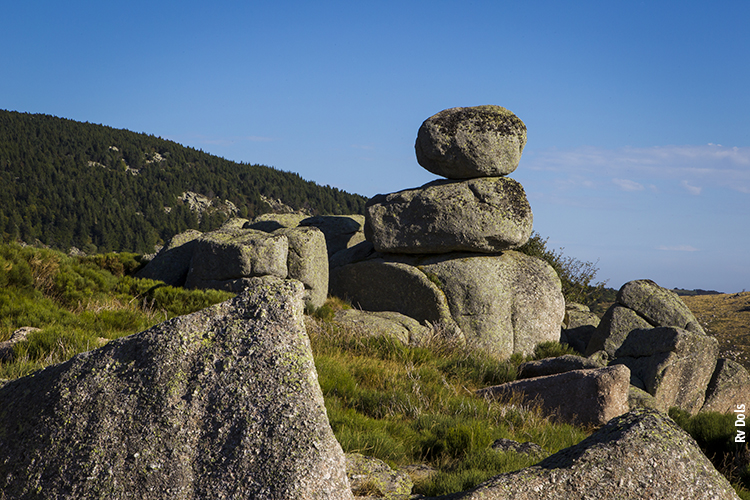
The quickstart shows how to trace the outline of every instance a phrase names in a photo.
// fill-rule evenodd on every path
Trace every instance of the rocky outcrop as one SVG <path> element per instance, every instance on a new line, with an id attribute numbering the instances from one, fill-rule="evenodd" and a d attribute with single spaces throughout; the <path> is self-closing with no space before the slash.
<path id="1" fill-rule="evenodd" d="M 560 337 L 560 325 L 564 312 L 564 304 L 559 277 L 546 262 L 515 251 L 507 251 L 497 255 L 491 256 L 463 253 L 429 257 L 414 262 L 415 266 L 438 284 L 448 303 L 451 315 L 460 328 L 468 344 L 499 359 L 504 359 L 514 353 L 531 354 L 538 343 L 548 341 L 558 341 Z"/>
<path id="2" fill-rule="evenodd" d="M 344 455 L 330 428 L 303 321 L 302 285 L 294 281 L 280 281 L 269 285 L 261 281 L 233 299 L 187 316 L 175 318 L 141 333 L 110 342 L 104 347 L 0 386 L 0 498 L 117 499 L 131 498 L 168 499 L 219 498 L 298 499 L 352 499 L 346 475 Z"/>
<path id="3" fill-rule="evenodd" d="M 529 404 L 538 404 L 544 413 L 560 421 L 584 425 L 602 425 L 611 419 L 628 411 L 628 395 L 630 372 L 625 366 L 620 365 L 596 369 L 586 369 L 570 371 L 563 373 L 521 380 L 478 390 L 477 394 L 482 397 L 497 399 L 508 398 L 517 393 Z"/>
<path id="4" fill-rule="evenodd" d="M 516 168 L 526 137 L 525 125 L 512 113 L 496 105 L 446 110 L 428 119 L 420 129 L 415 147 L 421 164 L 430 171 L 449 178 L 431 182 L 421 187 L 373 197 L 366 205 L 364 233 L 367 240 L 331 255 L 330 293 L 350 300 L 356 307 L 372 311 L 395 311 L 412 317 L 424 324 L 438 321 L 458 339 L 463 339 L 473 347 L 502 360 L 515 353 L 530 354 L 539 342 L 559 340 L 564 304 L 560 281 L 553 269 L 543 261 L 511 250 L 524 244 L 531 233 L 533 216 L 522 186 L 517 182 L 504 176 Z"/>
<path id="5" fill-rule="evenodd" d="M 665 415 L 654 410 L 640 409 L 613 419 L 598 431 L 577 445 L 563 450 L 528 468 L 494 477 L 472 491 L 452 496 L 456 500 L 567 500 L 573 498 L 607 500 L 641 500 L 646 499 L 673 500 L 734 500 L 739 498 L 728 481 L 716 470 L 691 437 Z"/>
<path id="6" fill-rule="evenodd" d="M 518 166 L 526 140 L 526 126 L 518 117 L 508 110 L 499 106 L 479 106 L 475 107 L 446 109 L 425 120 L 419 129 L 415 146 L 418 163 L 427 170 L 435 174 L 452 179 L 461 179 L 481 177 L 498 177 L 512 173 Z"/>
<path id="7" fill-rule="evenodd" d="M 288 278 L 299 280 L 306 286 L 305 303 L 314 307 L 321 307 L 328 295 L 328 251 L 323 233 L 314 227 L 299 226 L 299 222 L 310 217 L 298 214 L 273 214 L 273 216 L 262 216 L 252 222 L 237 218 L 228 220 L 220 229 L 203 234 L 193 230 L 176 236 L 136 276 L 162 281 L 173 286 L 185 286 L 189 288 L 214 288 L 240 293 L 250 278 L 262 276 L 281 279 Z"/>
<path id="8" fill-rule="evenodd" d="M 724 358 L 719 358 L 716 364 L 716 368 L 708 385 L 706 392 L 705 401 L 701 410 L 725 413 L 734 411 L 739 403 L 747 405 L 750 400 L 750 375 L 742 365 L 732 360 Z"/>
<path id="9" fill-rule="evenodd" d="M 323 233 L 315 227 L 294 227 L 292 228 L 281 228 L 273 231 L 272 235 L 283 235 L 288 239 L 287 277 L 301 281 L 305 287 L 305 303 L 317 308 L 322 306 L 328 295 L 329 269 L 326 243 Z"/>
<path id="10" fill-rule="evenodd" d="M 605 313 L 599 326 L 592 337 L 587 350 L 587 355 L 602 349 L 612 356 L 631 330 L 665 326 L 676 327 L 705 335 L 705 333 L 692 313 L 674 292 L 661 287 L 651 280 L 636 280 L 626 283 L 618 292 L 615 304 Z"/>
<path id="11" fill-rule="evenodd" d="M 511 178 L 493 177 L 461 181 L 441 180 L 432 182 L 420 187 L 385 195 L 377 195 L 370 199 L 366 206 L 365 235 L 378 252 L 405 253 L 443 253 L 459 251 L 491 253 L 522 246 L 528 239 L 532 230 L 533 216 L 522 186 Z"/>
<path id="12" fill-rule="evenodd" d="M 293 228 L 301 226 L 318 228 L 324 235 L 329 258 L 340 251 L 353 247 L 365 240 L 363 229 L 364 225 L 364 216 L 355 214 L 342 216 L 311 216 L 300 214 L 264 214 L 257 217 L 247 224 L 244 228 L 255 229 L 271 232 L 281 228 Z"/>
<path id="13" fill-rule="evenodd" d="M 697 413 L 703 405 L 707 387 L 715 368 L 719 350 L 716 339 L 703 334 L 672 327 L 661 327 L 650 329 L 631 331 L 615 353 L 615 358 L 610 364 L 623 364 L 630 368 L 632 385 L 644 390 L 654 396 L 658 410 L 666 411 L 674 405 L 693 414 Z"/>
<path id="14" fill-rule="evenodd" d="M 439 322 L 453 330 L 457 327 L 466 343 L 499 359 L 507 358 L 515 352 L 530 354 L 539 342 L 559 340 L 564 305 L 559 278 L 549 265 L 542 261 L 514 251 L 508 251 L 497 255 L 461 253 L 419 257 L 383 254 L 378 257 L 333 269 L 331 275 L 330 293 L 351 300 L 356 307 L 371 311 L 396 311 L 414 318 L 421 322 Z"/>

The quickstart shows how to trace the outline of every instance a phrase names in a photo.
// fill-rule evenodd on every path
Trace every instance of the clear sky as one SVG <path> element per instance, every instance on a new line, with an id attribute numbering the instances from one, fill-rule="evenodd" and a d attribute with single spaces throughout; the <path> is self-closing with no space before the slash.
<path id="1" fill-rule="evenodd" d="M 314 1 L 104 1 L 0 0 L 0 109 L 52 115 L 153 134 L 233 160 L 264 164 L 301 174 L 304 178 L 367 196 L 418 186 L 436 178 L 417 164 L 413 147 L 421 121 L 447 107 L 501 104 L 518 115 L 528 126 L 528 142 L 519 167 L 511 176 L 523 184 L 534 212 L 534 227 L 556 249 L 584 261 L 598 262 L 599 278 L 615 289 L 632 279 L 649 278 L 664 286 L 737 292 L 750 287 L 750 4 L 747 0 L 551 1 Z"/>

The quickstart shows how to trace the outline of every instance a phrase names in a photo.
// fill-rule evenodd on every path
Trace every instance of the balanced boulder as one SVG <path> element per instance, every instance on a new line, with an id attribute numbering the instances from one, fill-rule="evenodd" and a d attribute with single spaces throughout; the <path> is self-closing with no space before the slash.
<path id="1" fill-rule="evenodd" d="M 425 120 L 419 129 L 415 145 L 416 156 L 420 165 L 432 173 L 452 179 L 504 176 L 514 171 L 518 166 L 523 149 L 526 143 L 526 126 L 517 116 L 503 107 L 489 105 L 485 106 L 446 109 Z"/>
<path id="2" fill-rule="evenodd" d="M 533 215 L 521 183 L 509 178 L 496 177 L 456 181 L 434 181 L 419 188 L 406 190 L 386 195 L 378 195 L 370 199 L 366 206 L 365 235 L 378 252 L 405 253 L 443 253 L 459 251 L 490 253 L 518 247 L 527 241 L 532 231 Z"/>
<path id="3" fill-rule="evenodd" d="M 78 355 L 66 362 L 0 386 L 0 498 L 115 499 L 138 498 L 159 499 L 244 498 L 271 499 L 351 499 L 343 453 L 330 428 L 303 319 L 303 287 L 299 282 L 287 280 L 269 284 L 257 279 L 256 285 L 229 301 L 186 316 L 178 317 L 140 333 L 109 342 L 102 348 Z"/>
<path id="4" fill-rule="evenodd" d="M 554 454 L 531 467 L 494 477 L 473 490 L 453 496 L 455 500 L 561 500 L 575 499 L 628 500 L 658 499 L 663 500 L 738 500 L 739 498 L 727 479 L 717 471 L 692 438 L 666 415 L 650 409 L 639 409 L 611 420 L 599 430 L 578 444 Z"/>

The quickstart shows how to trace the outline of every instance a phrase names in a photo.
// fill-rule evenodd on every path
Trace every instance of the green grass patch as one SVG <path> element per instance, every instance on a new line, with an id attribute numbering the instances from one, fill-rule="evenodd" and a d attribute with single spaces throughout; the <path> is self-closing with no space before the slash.
<path id="1" fill-rule="evenodd" d="M 356 452 L 382 459 L 394 467 L 425 463 L 437 469 L 437 474 L 416 484 L 413 492 L 433 496 L 466 490 L 495 475 L 526 467 L 559 450 L 576 444 L 586 437 L 588 431 L 569 425 L 552 423 L 538 409 L 524 405 L 519 400 L 491 401 L 474 396 L 476 389 L 516 379 L 518 364 L 525 360 L 519 356 L 505 362 L 438 340 L 426 347 L 409 347 L 394 339 L 368 335 L 342 328 L 334 322 L 308 318 L 308 330 L 313 348 L 319 379 L 331 425 L 345 452 Z M 544 448 L 544 454 L 535 456 L 491 450 L 491 444 L 498 438 L 514 439 L 520 442 L 533 441 Z M 534 358 L 552 352 L 553 346 L 540 347 Z"/>
<path id="2" fill-rule="evenodd" d="M 229 298 L 234 294 L 213 290 L 188 290 L 168 286 L 161 282 L 137 279 L 127 274 L 137 269 L 140 262 L 135 254 L 109 254 L 84 257 L 73 257 L 51 250 L 8 244 L 0 246 L 0 341 L 7 340 L 19 327 L 35 327 L 41 330 L 29 334 L 26 340 L 14 345 L 14 361 L 0 363 L 0 378 L 14 379 L 50 365 L 65 361 L 76 354 L 98 347 L 110 340 L 141 331 L 172 317 L 196 311 Z"/>

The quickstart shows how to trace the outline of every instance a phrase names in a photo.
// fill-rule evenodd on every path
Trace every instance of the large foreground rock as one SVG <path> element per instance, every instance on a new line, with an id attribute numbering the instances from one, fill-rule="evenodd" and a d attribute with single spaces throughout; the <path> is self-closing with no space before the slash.
<path id="1" fill-rule="evenodd" d="M 295 281 L 280 281 L 273 284 L 259 284 L 235 298 L 191 315 L 178 317 L 139 334 L 116 340 L 97 350 L 78 355 L 67 362 L 0 386 L 0 498 L 7 500 L 39 498 L 72 499 L 203 499 L 207 498 L 304 499 L 350 499 L 344 455 L 329 426 L 308 340 L 302 321 L 303 286 Z"/>
<path id="2" fill-rule="evenodd" d="M 419 164 L 430 172 L 452 179 L 464 179 L 469 178 L 506 175 L 514 171 L 518 166 L 527 137 L 526 125 L 514 114 L 503 107 L 488 105 L 484 106 L 446 109 L 425 120 L 419 129 L 415 145 L 415 151 Z"/>
<path id="3" fill-rule="evenodd" d="M 611 419 L 628 411 L 628 391 L 631 371 L 621 364 L 604 368 L 575 370 L 552 375 L 520 380 L 479 390 L 477 394 L 484 397 L 499 399 L 509 398 L 515 393 L 520 395 L 526 403 L 533 404 L 538 403 L 543 412 L 559 421 L 583 425 L 602 425 Z"/>
<path id="4" fill-rule="evenodd" d="M 421 187 L 384 195 L 376 195 L 367 202 L 365 218 L 365 235 L 378 252 L 403 253 L 443 253 L 457 251 L 491 253 L 522 246 L 528 239 L 532 231 L 533 217 L 531 209 L 521 184 L 511 178 L 475 178 L 465 181 L 434 181 Z"/>
<path id="5" fill-rule="evenodd" d="M 639 409 L 612 420 L 598 431 L 577 445 L 558 452 L 534 466 L 518 471 L 497 476 L 484 483 L 473 491 L 457 495 L 453 498 L 464 500 L 557 500 L 581 499 L 614 500 L 685 500 L 730 500 L 739 499 L 728 481 L 713 467 L 692 438 L 665 415 L 657 411 L 646 409 Z"/>

